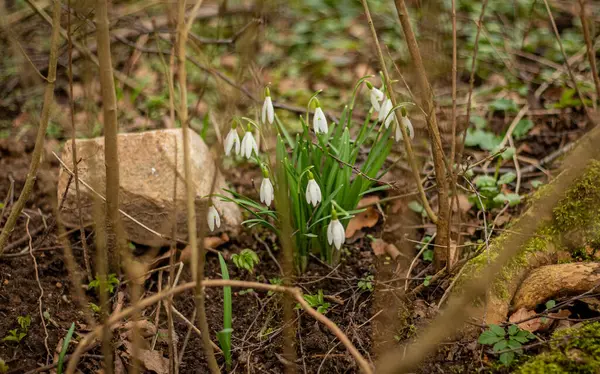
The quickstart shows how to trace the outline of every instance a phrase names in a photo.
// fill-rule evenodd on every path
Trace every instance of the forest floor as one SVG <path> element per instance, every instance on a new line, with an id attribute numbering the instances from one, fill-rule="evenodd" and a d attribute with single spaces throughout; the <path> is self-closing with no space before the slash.
<path id="1" fill-rule="evenodd" d="M 482 40 L 465 161 L 477 175 L 516 173 L 519 179 L 502 186 L 502 193 L 517 192 L 522 202 L 514 207 L 494 207 L 486 212 L 478 209 L 466 192 L 460 194 L 461 209 L 454 214 L 460 219 L 460 229 L 453 229 L 460 259 L 470 255 L 485 238 L 482 216 L 494 223 L 493 234 L 509 229 L 512 219 L 522 212 L 539 185 L 549 183 L 564 151 L 591 127 L 571 84 L 563 60 L 554 44 L 544 39 L 551 35 L 547 19 L 540 15 L 517 23 L 524 35 L 501 30 L 504 15 L 516 16 L 492 4 L 487 34 Z M 258 105 L 239 91 L 242 86 L 257 94 L 261 90 L 252 81 L 270 82 L 277 99 L 291 108 L 280 110 L 282 118 L 295 118 L 314 90 L 324 89 L 322 103 L 336 114 L 349 98 L 354 83 L 365 74 L 376 74 L 377 64 L 361 9 L 314 1 L 258 17 L 245 3 L 218 18 L 215 3 L 209 1 L 197 32 L 204 38 L 229 38 L 245 25 L 258 19 L 261 33 L 253 43 L 262 54 L 251 63 L 246 62 L 251 54 L 237 42 L 209 44 L 199 60 L 235 79 L 235 85 L 224 87 L 223 81 L 197 71 L 190 74 L 192 127 L 210 144 L 217 136 L 205 123 L 230 121 L 219 113 Z M 397 188 L 364 198 L 368 210 L 354 219 L 354 232 L 348 233 L 341 262 L 333 267 L 311 255 L 307 271 L 294 281 L 307 295 L 322 292 L 329 306 L 326 315 L 337 324 L 366 358 L 374 361 L 382 351 L 412 340 L 439 313 L 441 301 L 452 283 L 451 275 L 429 284 L 435 272 L 431 259 L 436 227 L 422 214 L 406 164 L 390 161 L 404 156 L 398 143 L 387 165 L 396 165 L 381 182 L 393 182 Z M 53 156 L 70 137 L 68 82 L 66 78 L 66 53 L 60 58 L 56 105 L 34 191 L 9 240 L 8 248 L 0 259 L 0 339 L 19 327 L 18 317 L 31 318 L 21 341 L 0 340 L 0 356 L 11 373 L 51 372 L 56 361 L 69 326 L 75 322 L 75 341 L 91 330 L 74 298 L 55 219 L 59 164 Z M 295 310 L 297 362 L 289 363 L 282 354 L 283 341 L 282 296 L 252 289 L 234 289 L 233 372 L 281 373 L 288 364 L 305 373 L 358 373 L 356 362 L 334 335 L 299 309 Z M 16 68 L 19 57 L 3 55 L 0 95 L 0 226 L 25 183 L 35 139 L 43 86 Z M 162 66 L 156 54 L 142 52 L 153 37 L 137 28 L 150 18 L 161 19 L 159 10 L 148 7 L 114 23 L 124 39 L 139 49 L 114 41 L 114 66 L 141 84 L 137 92 L 117 82 L 122 133 L 169 127 L 167 90 Z M 206 238 L 226 259 L 248 247 L 261 257 L 253 273 L 230 266 L 231 279 L 276 283 L 283 275 L 268 251 L 281 261 L 278 238 L 266 230 L 243 228 L 239 235 Z M 501 365 L 494 354 L 471 338 L 447 339 L 418 372 L 509 372 L 512 367 Z M 102 136 L 100 97 L 95 77 L 87 77 L 85 58 L 77 54 L 75 84 L 78 137 Z M 12 14 L 21 14 L 13 30 L 42 72 L 48 60 L 41 42 L 50 31 L 26 5 L 17 5 Z M 160 304 L 143 310 L 142 317 L 149 324 L 151 351 L 143 363 L 150 372 L 165 373 L 167 315 Z M 208 372 L 200 338 L 182 318 L 174 317 L 178 348 L 183 347 L 180 373 Z M 580 26 L 568 9 L 559 8 L 556 15 L 572 66 L 579 78 L 588 78 L 587 61 L 577 35 Z M 436 92 L 443 136 L 450 135 L 449 73 L 448 60 L 431 62 L 430 71 Z M 235 191 L 256 197 L 260 170 L 247 162 L 227 161 L 222 170 Z M 389 53 L 404 71 L 411 71 L 404 46 L 391 37 L 399 31 L 389 7 L 376 2 L 383 42 L 388 42 Z M 132 359 L 130 336 L 125 322 L 114 330 L 115 371 L 127 369 Z M 427 187 L 434 183 L 424 122 L 417 117 L 415 146 Z M 206 291 L 208 320 L 212 337 L 222 328 L 223 290 L 209 287 Z M 448 52 L 447 31 L 423 27 L 423 48 L 432 54 Z M 144 283 L 145 296 L 156 293 L 166 285 L 168 259 L 158 261 Z M 511 127 L 517 159 L 485 163 Z M 459 83 L 459 122 L 465 120 L 470 56 L 461 56 Z M 82 239 L 94 251 L 94 229 L 89 226 L 83 239 L 76 228 L 67 234 L 79 265 L 83 268 Z M 103 370 L 100 343 L 84 354 L 78 368 L 85 373 Z M 195 306 L 192 291 L 176 295 L 173 306 L 192 322 Z M 567 309 L 572 319 L 596 319 L 600 314 L 587 303 L 574 302 Z M 221 277 L 218 256 L 208 252 L 205 277 L 216 280 Z M 115 309 L 128 304 L 124 277 L 111 295 Z M 471 25 L 461 31 L 461 52 L 469 52 Z M 570 325 L 567 320 L 536 332 L 540 341 L 548 338 L 556 327 Z M 522 46 L 516 51 L 501 44 L 496 38 L 512 40 L 522 37 Z M 589 107 L 596 97 L 590 83 L 580 86 Z M 134 9 L 125 3 L 115 2 L 114 14 L 130 14 Z M 97 292 L 82 284 L 89 302 L 99 304 Z M 188 265 L 182 267 L 180 284 L 192 280 Z M 592 252 L 573 255 L 572 261 L 589 261 Z M 542 345 L 527 350 L 520 360 L 544 350 Z M 133 243 L 136 255 L 142 256 L 151 249 Z M 475 9 L 461 9 L 463 17 L 477 18 Z M 427 35 L 441 39 L 440 45 L 429 45 Z M 400 257 L 390 258 L 389 245 L 396 247 Z M 516 12 L 530 5 L 524 0 Z M 415 78 L 405 73 L 410 86 Z M 160 248 L 160 256 L 170 248 Z"/>

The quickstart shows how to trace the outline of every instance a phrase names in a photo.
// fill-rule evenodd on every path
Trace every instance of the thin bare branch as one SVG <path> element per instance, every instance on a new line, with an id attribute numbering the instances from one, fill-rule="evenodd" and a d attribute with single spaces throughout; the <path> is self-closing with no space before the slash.
<path id="1" fill-rule="evenodd" d="M 51 106 L 54 104 L 54 91 L 56 76 L 58 56 L 60 9 L 60 0 L 54 0 L 53 5 L 53 12 L 52 23 L 57 26 L 52 28 L 50 47 L 50 52 L 47 81 L 44 93 L 44 98 L 40 120 L 30 166 L 26 179 L 25 184 L 17 201 L 12 207 L 8 218 L 0 234 L 0 256 L 1 256 L 18 219 L 33 189 L 41 159 L 44 147 L 46 130 L 48 125 Z"/>

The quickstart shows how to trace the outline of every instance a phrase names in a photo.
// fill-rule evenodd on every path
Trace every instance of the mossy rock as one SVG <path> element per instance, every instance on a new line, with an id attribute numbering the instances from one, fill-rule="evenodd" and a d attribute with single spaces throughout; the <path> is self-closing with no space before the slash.
<path id="1" fill-rule="evenodd" d="M 537 374 L 588 373 L 593 374 L 600 373 L 600 322 L 594 322 L 579 327 L 575 327 L 558 331 L 553 334 L 550 346 L 550 351 L 538 355 L 533 357 L 517 369 L 515 373 L 522 374 Z"/>
<path id="2" fill-rule="evenodd" d="M 557 251 L 565 251 L 573 253 L 588 244 L 600 242 L 600 161 L 591 159 L 582 177 L 576 180 L 552 211 L 552 216 L 546 217 L 531 217 L 525 214 L 513 223 L 512 227 L 518 227 L 520 220 L 533 219 L 545 221 L 533 237 L 525 243 L 517 255 L 511 259 L 496 278 L 488 295 L 488 306 L 487 323 L 497 323 L 503 321 L 507 316 L 509 304 L 519 285 L 530 271 L 540 266 L 547 265 L 558 262 Z M 462 284 L 480 275 L 482 270 L 486 268 L 487 264 L 493 261 L 504 248 L 503 244 L 512 233 L 508 230 L 492 241 L 487 250 L 467 263 L 457 282 L 456 292 L 460 293 Z M 535 206 L 536 202 L 553 190 L 553 182 L 538 191 L 531 202 L 531 206 Z"/>

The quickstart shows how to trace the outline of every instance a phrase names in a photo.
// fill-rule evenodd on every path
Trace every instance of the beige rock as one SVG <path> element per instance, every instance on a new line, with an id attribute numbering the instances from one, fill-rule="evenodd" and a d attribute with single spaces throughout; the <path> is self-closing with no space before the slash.
<path id="1" fill-rule="evenodd" d="M 173 221 L 172 215 L 174 207 L 173 198 L 176 177 L 176 228 L 177 238 L 187 239 L 186 196 L 184 174 L 182 129 L 170 129 L 137 133 L 119 134 L 120 188 L 119 197 L 121 210 L 150 228 L 164 235 L 171 236 Z M 210 193 L 216 168 L 209 150 L 199 135 L 190 130 L 190 140 L 192 179 L 196 192 L 197 228 L 206 224 L 206 217 L 200 215 L 201 206 L 207 201 L 203 198 Z M 79 178 L 104 196 L 105 186 L 104 137 L 76 140 Z M 70 174 L 61 169 L 59 173 L 58 192 L 59 199 L 65 199 L 61 217 L 67 227 L 77 227 L 79 223 L 77 211 L 75 183 L 71 183 L 65 195 Z M 166 241 L 122 215 L 124 228 L 130 241 L 151 246 L 165 245 Z M 221 230 L 238 231 L 242 218 L 239 208 L 235 204 L 221 201 L 217 198 L 212 199 L 221 216 Z M 93 222 L 93 202 L 96 195 L 80 183 L 84 224 Z M 61 158 L 73 171 L 71 142 L 66 142 Z M 224 194 L 223 188 L 227 188 L 225 178 L 217 171 L 214 192 Z"/>

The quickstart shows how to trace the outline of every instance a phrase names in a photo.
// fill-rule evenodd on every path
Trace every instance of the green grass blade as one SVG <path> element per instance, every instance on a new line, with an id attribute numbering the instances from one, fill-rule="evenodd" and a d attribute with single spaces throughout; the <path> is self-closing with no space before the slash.
<path id="1" fill-rule="evenodd" d="M 223 324 L 224 328 L 217 335 L 220 344 L 223 352 L 228 370 L 231 368 L 231 336 L 233 331 L 232 326 L 232 295 L 230 286 L 222 287 L 224 292 L 223 301 L 223 309 L 224 313 L 223 318 Z M 219 261 L 223 280 L 230 280 L 227 265 L 221 254 L 219 252 Z"/>
<path id="2" fill-rule="evenodd" d="M 58 358 L 57 370 L 57 374 L 62 374 L 63 370 L 64 358 L 68 349 L 69 344 L 72 338 L 72 336 L 74 332 L 75 326 L 74 322 L 73 322 L 70 327 L 64 339 L 61 351 Z"/>

